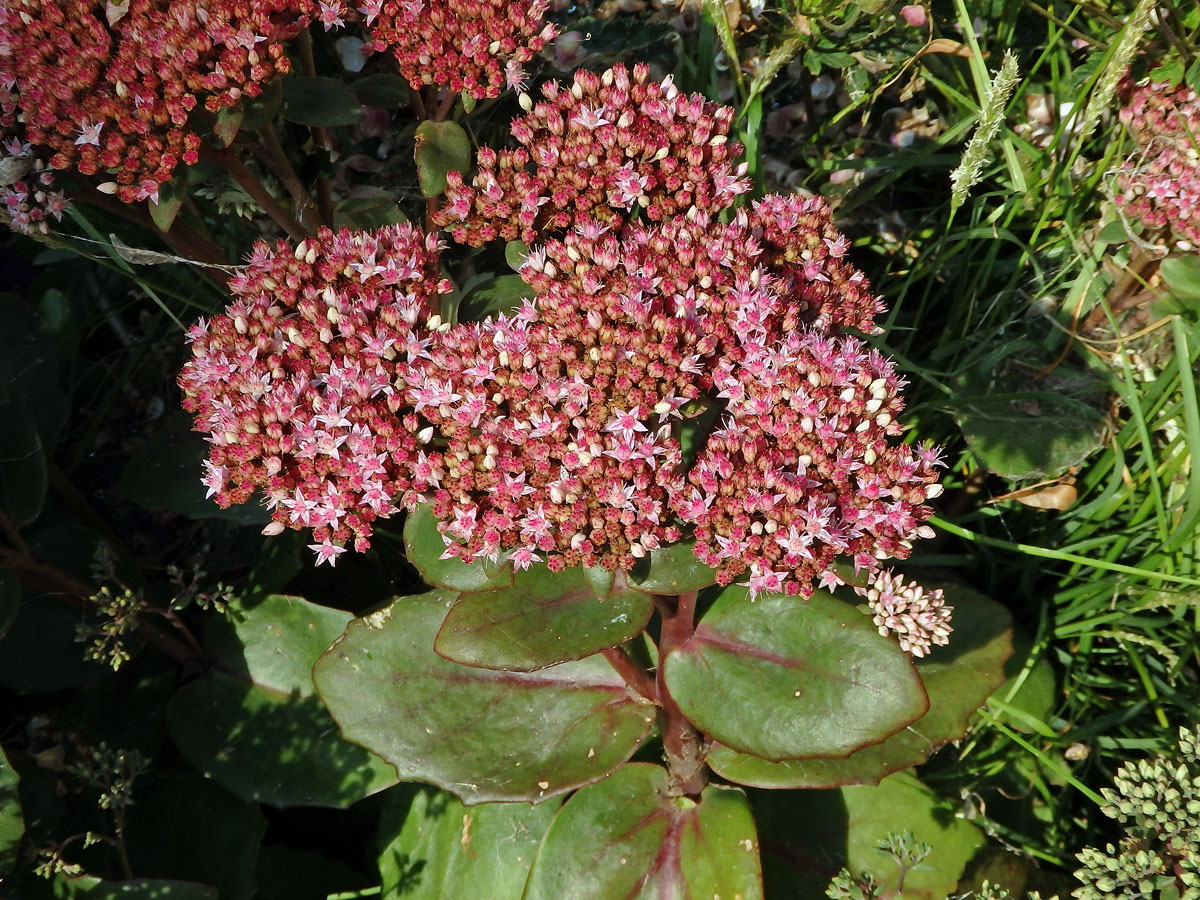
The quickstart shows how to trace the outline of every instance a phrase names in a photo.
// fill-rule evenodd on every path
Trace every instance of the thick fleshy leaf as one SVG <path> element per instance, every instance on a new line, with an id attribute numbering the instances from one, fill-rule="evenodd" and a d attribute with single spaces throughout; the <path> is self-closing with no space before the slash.
<path id="1" fill-rule="evenodd" d="M 506 243 L 505 248 L 505 257 L 506 261 L 512 270 L 519 271 L 523 266 L 529 253 L 529 248 L 527 243 L 521 240 L 511 240 Z"/>
<path id="2" fill-rule="evenodd" d="M 130 815 L 125 838 L 134 872 L 147 877 L 182 879 L 214 886 L 222 900 L 250 900 L 256 896 L 256 859 L 268 823 L 256 804 L 243 802 L 215 783 L 186 768 L 182 763 L 167 767 L 157 766 L 144 785 L 140 781 L 136 793 L 137 815 Z"/>
<path id="3" fill-rule="evenodd" d="M 86 875 L 75 878 L 59 877 L 53 882 L 53 897 L 57 900 L 218 900 L 218 891 L 212 886 L 192 882 L 141 878 L 125 881 L 109 881 Z"/>
<path id="4" fill-rule="evenodd" d="M 169 511 L 191 518 L 223 518 L 242 524 L 265 524 L 270 517 L 256 501 L 223 509 L 210 499 L 205 499 L 205 490 L 201 483 L 203 459 L 207 456 L 208 446 L 200 435 L 192 430 L 190 417 L 180 411 L 165 417 L 158 431 L 130 458 L 115 487 L 115 493 L 122 498 L 152 509 Z"/>
<path id="5" fill-rule="evenodd" d="M 710 784 L 699 800 L 669 796 L 667 771 L 654 764 L 628 764 L 604 781 L 581 790 L 563 806 L 549 829 L 534 862 L 523 900 L 668 900 L 681 897 L 703 898 L 720 897 L 760 900 L 762 892 L 757 838 L 753 819 L 744 795 L 738 790 Z"/>
<path id="6" fill-rule="evenodd" d="M 953 809 L 940 802 L 910 772 L 899 772 L 884 779 L 879 785 L 846 787 L 837 790 L 753 792 L 752 803 L 760 832 L 772 836 L 763 853 L 763 869 L 767 895 L 807 900 L 824 900 L 827 883 L 843 866 L 855 875 L 867 872 L 882 886 L 881 896 L 893 896 L 900 870 L 893 857 L 876 849 L 889 834 L 910 833 L 916 841 L 931 845 L 931 854 L 918 866 L 908 869 L 904 879 L 903 900 L 941 900 L 955 893 L 955 887 L 968 861 L 985 841 L 979 829 L 955 815 Z"/>
<path id="7" fill-rule="evenodd" d="M 291 76 L 283 80 L 283 94 L 282 117 L 286 120 L 306 125 L 330 127 L 356 124 L 364 120 L 362 105 L 351 89 L 341 82 L 333 78 L 312 76 Z"/>
<path id="8" fill-rule="evenodd" d="M 369 748 L 394 765 L 402 779 L 427 781 L 456 794 L 469 804 L 519 800 L 536 801 L 556 796 L 602 778 L 623 763 L 644 740 L 654 720 L 655 707 L 632 692 L 602 657 L 592 657 L 526 674 L 465 667 L 442 658 L 433 649 L 434 638 L 455 596 L 447 591 L 403 598 L 366 618 L 353 621 L 342 638 L 321 658 L 314 670 L 315 686 L 347 738 Z"/>
<path id="9" fill-rule="evenodd" d="M 1011 652 L 1011 618 L 1004 607 L 964 586 L 940 585 L 946 592 L 947 600 L 954 608 L 954 629 L 949 646 L 935 648 L 931 654 L 915 664 L 929 697 L 929 710 L 920 719 L 875 745 L 858 750 L 845 759 L 815 759 L 772 762 L 718 745 L 709 750 L 708 764 L 724 778 L 741 784 L 766 788 L 821 788 L 876 783 L 891 773 L 925 762 L 938 747 L 964 736 L 971 716 L 1004 680 L 1004 664 Z"/>
<path id="10" fill-rule="evenodd" d="M 395 73 L 379 73 L 356 79 L 350 84 L 350 88 L 362 104 L 390 108 L 397 108 L 408 103 L 409 87 L 406 79 Z"/>
<path id="11" fill-rule="evenodd" d="M 318 606 L 296 597 L 270 596 L 250 608 L 234 610 L 235 623 L 218 622 L 209 642 L 217 648 L 220 666 L 178 690 L 168 708 L 168 728 L 180 751 L 199 769 L 242 799 L 281 806 L 302 805 L 344 807 L 397 781 L 393 768 L 364 749 L 339 738 L 326 708 L 315 695 L 310 668 L 333 641 L 340 636 L 351 617 L 345 612 Z"/>
<path id="12" fill-rule="evenodd" d="M 761 595 L 752 603 L 744 587 L 732 586 L 723 591 L 701 621 L 693 637 L 670 653 L 663 662 L 666 686 L 686 716 L 711 738 L 743 752 L 771 760 L 845 756 L 863 747 L 880 742 L 923 715 L 928 707 L 926 695 L 909 657 L 893 641 L 878 634 L 870 619 L 829 594 L 817 592 L 809 599 Z"/>
<path id="13" fill-rule="evenodd" d="M 644 630 L 654 609 L 650 595 L 625 588 L 622 574 L 601 599 L 583 571 L 575 567 L 555 574 L 543 566 L 515 573 L 513 586 L 486 592 L 462 594 L 450 610 L 436 638 L 435 650 L 446 658 L 469 666 L 527 672 L 570 660 L 576 660 L 629 641 Z"/>
<path id="14" fill-rule="evenodd" d="M 19 777 L 0 750 L 0 877 L 9 872 L 17 859 L 17 848 L 24 830 L 24 822 L 18 794 Z"/>
<path id="15" fill-rule="evenodd" d="M 0 570 L 0 639 L 2 639 L 18 613 L 21 591 L 20 583 L 13 572 L 6 570 Z"/>
<path id="16" fill-rule="evenodd" d="M 438 122 L 427 120 L 417 126 L 415 138 L 415 157 L 421 191 L 425 197 L 434 197 L 444 192 L 446 187 L 446 174 L 453 169 L 465 173 L 469 168 L 471 160 L 471 148 L 469 138 L 463 127 L 452 121 Z"/>
<path id="17" fill-rule="evenodd" d="M 636 565 L 630 575 L 630 584 L 634 589 L 650 593 L 677 595 L 690 591 L 703 589 L 716 583 L 716 571 L 696 558 L 694 552 L 695 542 L 690 540 L 670 545 L 651 552 Z"/>
<path id="18" fill-rule="evenodd" d="M 481 591 L 507 586 L 513 583 L 512 567 L 508 565 L 494 565 L 483 559 L 466 564 L 457 558 L 442 558 L 446 546 L 431 508 L 423 503 L 407 516 L 403 531 L 407 559 L 420 573 L 423 579 L 433 587 L 462 592 Z"/>
<path id="19" fill-rule="evenodd" d="M 940 900 L 952 894 L 966 865 L 984 842 L 984 836 L 975 826 L 949 813 L 916 777 L 904 771 L 888 777 L 878 785 L 842 788 L 849 819 L 846 866 L 853 872 L 869 872 L 886 888 L 895 888 L 899 872 L 894 860 L 876 849 L 889 833 L 910 832 L 915 841 L 927 843 L 934 849 L 920 866 L 910 869 L 904 876 L 903 893 L 906 900 Z"/>
<path id="20" fill-rule="evenodd" d="M 169 231 L 181 207 L 186 194 L 186 176 L 181 176 L 159 186 L 158 191 L 158 201 L 149 201 L 148 206 L 150 215 L 157 228 L 164 233 Z"/>
<path id="21" fill-rule="evenodd" d="M 380 188 L 379 193 L 349 197 L 338 202 L 334 212 L 334 228 L 350 228 L 356 230 L 372 230 L 395 224 L 406 222 L 407 218 L 400 209 L 394 196 Z"/>
<path id="22" fill-rule="evenodd" d="M 459 317 L 461 321 L 480 321 L 498 313 L 507 313 L 517 308 L 524 300 L 534 296 L 534 290 L 517 275 L 502 275 L 482 281 L 468 293 L 461 304 Z"/>
<path id="23" fill-rule="evenodd" d="M 1020 353 L 1019 361 L 989 358 L 988 364 L 963 378 L 955 404 L 955 416 L 969 447 L 985 468 L 1008 479 L 1039 479 L 1057 476 L 1103 447 L 1109 386 L 1088 372 L 1065 365 L 1054 367 L 1053 377 L 1038 381 L 1031 378 L 1029 363 L 1040 367 L 1039 349 L 1014 343 L 1012 353 Z"/>
<path id="24" fill-rule="evenodd" d="M 245 115 L 244 107 L 240 106 L 226 107 L 216 113 L 213 126 L 213 133 L 222 148 L 231 146 L 243 122 Z"/>
<path id="25" fill-rule="evenodd" d="M 41 512 L 47 488 L 47 472 L 44 446 L 39 430 L 24 401 L 18 398 L 7 402 L 0 401 L 0 510 L 14 526 L 21 527 L 35 520 Z"/>
<path id="26" fill-rule="evenodd" d="M 444 900 L 448 898 L 487 898 L 491 900 L 520 900 L 537 849 L 559 806 L 553 801 L 534 806 L 520 803 L 484 804 L 467 807 L 449 793 L 424 788 L 413 795 L 400 789 L 384 797 L 385 806 L 380 826 L 381 848 L 379 863 L 383 900 Z"/>
<path id="27" fill-rule="evenodd" d="M 112 670 L 102 662 L 86 658 L 77 636 L 80 626 L 97 627 L 98 623 L 82 611 L 68 606 L 56 597 L 48 595 L 29 596 L 20 606 L 17 615 L 0 641 L 0 685 L 21 694 L 44 693 L 73 688 L 112 675 Z"/>

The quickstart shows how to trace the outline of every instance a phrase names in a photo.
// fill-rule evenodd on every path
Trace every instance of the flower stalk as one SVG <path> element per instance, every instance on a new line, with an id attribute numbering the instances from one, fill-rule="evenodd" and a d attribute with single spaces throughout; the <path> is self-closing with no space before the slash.
<path id="1" fill-rule="evenodd" d="M 667 765 L 673 788 L 683 795 L 698 796 L 708 782 L 704 760 L 705 750 L 703 740 L 671 696 L 665 681 L 662 662 L 676 648 L 691 638 L 695 631 L 694 619 L 698 594 L 691 590 L 674 598 L 657 594 L 655 599 L 662 621 L 659 649 L 659 664 L 656 677 L 657 690 L 660 706 L 660 726 Z"/>

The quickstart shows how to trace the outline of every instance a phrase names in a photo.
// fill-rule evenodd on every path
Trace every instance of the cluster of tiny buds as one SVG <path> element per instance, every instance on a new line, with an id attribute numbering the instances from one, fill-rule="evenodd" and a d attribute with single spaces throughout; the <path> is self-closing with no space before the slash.
<path id="1" fill-rule="evenodd" d="M 192 357 L 179 377 L 185 408 L 196 416 L 196 430 L 208 433 L 211 447 L 203 481 L 220 506 L 246 502 L 258 491 L 264 495 L 273 520 L 264 533 L 276 534 L 287 528 L 312 529 L 318 561 L 333 564 L 351 540 L 358 551 L 368 547 L 373 522 L 415 502 L 413 479 L 431 435 L 421 430 L 400 389 L 408 366 L 427 355 L 431 336 L 441 324 L 430 306 L 452 286 L 439 275 L 437 239 L 406 224 L 369 232 L 325 230 L 296 246 L 256 244 L 248 266 L 229 282 L 236 300 L 223 314 L 191 328 Z"/>
<path id="2" fill-rule="evenodd" d="M 882 570 L 866 588 L 855 588 L 856 593 L 865 598 L 880 635 L 892 634 L 897 637 L 901 648 L 918 658 L 926 656 L 934 645 L 943 646 L 948 644 L 951 631 L 950 621 L 953 608 L 945 604 L 942 589 L 928 591 L 917 584 L 905 581 L 902 576 L 889 570 Z"/>
<path id="3" fill-rule="evenodd" d="M 524 66 L 558 33 L 554 25 L 542 22 L 549 5 L 545 0 L 401 0 L 394 2 L 367 0 L 359 10 L 372 38 L 364 47 L 365 52 L 391 50 L 401 72 L 415 91 L 426 85 L 435 85 L 479 99 L 495 98 L 505 89 L 523 89 L 527 79 Z M 339 0 L 322 4 L 322 21 L 338 20 Z"/>
<path id="4" fill-rule="evenodd" d="M 169 180 L 178 165 L 196 163 L 201 139 L 188 124 L 189 113 L 202 101 L 213 112 L 259 93 L 265 83 L 289 68 L 282 42 L 295 36 L 308 21 L 301 3 L 291 0 L 159 0 L 103 7 L 83 0 L 49 3 L 38 0 L 0 0 L 0 137 L 29 145 L 51 168 L 104 178 L 98 188 L 127 202 L 157 199 L 160 186 Z"/>
<path id="5" fill-rule="evenodd" d="M 1117 179 L 1119 190 L 1114 200 L 1126 215 L 1153 229 L 1168 227 L 1175 237 L 1200 249 L 1200 98 L 1194 90 L 1185 84 L 1174 87 L 1166 83 L 1150 82 L 1139 85 L 1125 84 L 1128 99 L 1119 116 L 1134 137 L 1140 149 L 1119 168 Z"/>
<path id="6" fill-rule="evenodd" d="M 1082 867 L 1074 873 L 1083 885 L 1073 893 L 1081 900 L 1104 900 L 1108 898 L 1161 897 L 1200 898 L 1200 757 L 1197 753 L 1196 730 L 1179 728 L 1179 747 L 1182 758 L 1159 757 L 1126 763 L 1114 775 L 1114 789 L 1103 789 L 1102 812 L 1121 823 L 1124 833 L 1118 847 L 1108 843 L 1104 849 L 1089 847 L 1076 855 Z"/>
<path id="7" fill-rule="evenodd" d="M 0 143 L 0 195 L 10 228 L 20 233 L 49 233 L 49 218 L 60 221 L 69 202 L 61 190 L 52 190 L 55 181 L 53 171 L 47 168 L 44 162 L 33 155 L 30 146 L 14 138 Z"/>
<path id="8" fill-rule="evenodd" d="M 620 64 L 599 75 L 580 69 L 569 88 L 550 81 L 542 87 L 543 100 L 537 101 L 522 93 L 521 104 L 528 114 L 514 120 L 510 129 L 517 146 L 496 151 L 484 146 L 477 154 L 477 172 L 469 185 L 458 171 L 449 173 L 445 201 L 436 221 L 458 241 L 475 247 L 499 238 L 530 243 L 561 234 L 587 219 L 617 229 L 638 209 L 649 221 L 664 221 L 692 210 L 714 212 L 728 207 L 750 187 L 745 164 L 736 162 L 743 149 L 728 139 L 734 110 L 713 104 L 698 94 L 686 97 L 668 78 L 660 83 L 650 79 L 648 66 L 639 63 L 630 71 Z"/>

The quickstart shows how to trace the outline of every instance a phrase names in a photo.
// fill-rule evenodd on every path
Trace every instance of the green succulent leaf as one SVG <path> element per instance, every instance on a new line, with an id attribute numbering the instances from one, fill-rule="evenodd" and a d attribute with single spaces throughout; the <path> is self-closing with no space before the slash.
<path id="1" fill-rule="evenodd" d="M 481 321 L 497 313 L 506 313 L 517 308 L 525 300 L 534 296 L 533 288 L 517 275 L 500 275 L 481 282 L 467 294 L 461 305 L 460 321 Z"/>
<path id="2" fill-rule="evenodd" d="M 434 648 L 443 657 L 468 666 L 527 672 L 582 658 L 629 641 L 644 630 L 654 609 L 650 595 L 625 588 L 623 572 L 600 598 L 585 572 L 575 567 L 555 573 L 541 565 L 515 574 L 513 586 L 485 592 L 462 594 L 450 610 L 438 634 Z"/>
<path id="3" fill-rule="evenodd" d="M 200 480 L 203 472 L 202 463 L 208 452 L 208 445 L 200 435 L 192 430 L 192 421 L 188 415 L 180 411 L 165 417 L 160 427 L 130 459 L 113 490 L 120 497 L 151 509 L 169 511 L 194 519 L 218 518 L 231 520 L 240 524 L 265 524 L 269 519 L 267 512 L 255 502 L 223 509 L 206 496 Z"/>
<path id="4" fill-rule="evenodd" d="M 121 881 L 102 880 L 87 874 L 76 878 L 57 876 L 52 887 L 54 900 L 219 900 L 217 889 L 208 885 L 192 882 L 143 878 Z"/>
<path id="5" fill-rule="evenodd" d="M 383 900 L 442 900 L 446 898 L 487 898 L 491 900 L 520 900 L 537 849 L 559 806 L 553 801 L 534 806 L 520 803 L 484 804 L 467 807 L 449 793 L 424 788 L 414 795 L 402 789 L 384 796 L 385 807 L 380 827 L 382 842 L 379 861 Z"/>
<path id="6" fill-rule="evenodd" d="M 793 897 L 797 900 L 824 900 L 827 883 L 843 866 L 855 875 L 870 874 L 881 888 L 876 896 L 902 896 L 896 890 L 900 869 L 893 856 L 878 849 L 888 835 L 909 833 L 913 841 L 930 845 L 930 855 L 904 873 L 903 900 L 940 900 L 953 895 L 966 865 L 985 842 L 979 829 L 957 816 L 908 771 L 889 776 L 878 785 L 861 785 L 826 791 L 756 792 L 753 796 L 754 815 L 761 832 L 773 838 L 763 853 L 763 869 L 767 895 Z"/>
<path id="7" fill-rule="evenodd" d="M 421 596 L 400 598 L 374 614 L 352 622 L 346 633 L 316 664 L 313 680 L 346 738 L 365 746 L 395 765 L 402 779 L 426 781 L 453 792 L 469 804 L 503 801 L 538 801 L 566 793 L 604 777 L 624 762 L 645 739 L 654 720 L 654 707 L 633 693 L 603 658 L 595 656 L 525 674 L 467 667 L 442 658 L 433 649 L 435 636 L 456 596 L 448 592 L 432 592 Z"/>
<path id="8" fill-rule="evenodd" d="M 426 120 L 417 126 L 415 156 L 420 187 L 424 197 L 438 196 L 445 191 L 447 173 L 452 170 L 467 173 L 472 158 L 470 140 L 463 127 L 452 121 L 437 122 Z"/>
<path id="9" fill-rule="evenodd" d="M 149 201 L 148 206 L 150 215 L 156 227 L 164 233 L 169 231 L 183 203 L 186 192 L 186 176 L 182 176 L 159 186 L 158 191 L 158 201 Z"/>
<path id="10" fill-rule="evenodd" d="M 313 76 L 290 76 L 283 80 L 283 94 L 282 117 L 289 121 L 305 125 L 321 127 L 331 127 L 357 124 L 365 119 L 361 103 L 352 90 L 340 81 L 333 78 Z"/>
<path id="11" fill-rule="evenodd" d="M 769 760 L 841 757 L 881 741 L 918 719 L 928 708 L 927 697 L 910 659 L 893 641 L 878 634 L 870 619 L 829 594 L 817 592 L 810 598 L 760 595 L 754 603 L 743 586 L 731 586 L 723 591 L 701 621 L 693 637 L 672 651 L 663 661 L 666 686 L 686 716 L 703 732 L 726 746 Z"/>
<path id="12" fill-rule="evenodd" d="M 15 574 L 10 571 L 0 570 L 0 639 L 3 638 L 12 622 L 16 617 L 19 609 L 21 592 L 20 584 Z"/>
<path id="13" fill-rule="evenodd" d="M 0 752 L 0 877 L 9 872 L 17 858 L 17 849 L 24 830 L 24 821 L 18 795 L 19 777 L 1 750 Z"/>
<path id="14" fill-rule="evenodd" d="M 408 103 L 409 87 L 407 80 L 400 75 L 383 72 L 356 79 L 348 86 L 362 104 L 390 108 L 397 108 Z"/>
<path id="15" fill-rule="evenodd" d="M 736 783 L 763 788 L 826 788 L 844 785 L 876 783 L 889 774 L 925 762 L 938 747 L 964 736 L 971 716 L 1004 680 L 1004 664 L 1011 653 L 1011 618 L 1004 607 L 964 586 L 941 585 L 954 609 L 954 631 L 949 645 L 935 648 L 915 665 L 930 699 L 926 715 L 877 744 L 860 749 L 844 759 L 818 759 L 769 761 L 718 745 L 709 750 L 708 763 L 721 776 Z"/>
<path id="16" fill-rule="evenodd" d="M 431 587 L 463 592 L 481 591 L 513 585 L 513 571 L 510 565 L 496 565 L 481 559 L 466 564 L 456 557 L 444 559 L 445 544 L 430 506 L 422 503 L 406 517 L 403 534 L 407 558 Z"/>
<path id="17" fill-rule="evenodd" d="M 5 402 L 0 399 L 0 510 L 14 526 L 20 527 L 31 523 L 40 515 L 47 490 L 47 472 L 44 445 L 36 423 L 23 400 L 18 398 Z"/>
<path id="18" fill-rule="evenodd" d="M 716 571 L 696 558 L 694 551 L 695 541 L 689 540 L 669 545 L 653 551 L 639 561 L 630 575 L 630 586 L 636 590 L 654 594 L 676 595 L 705 588 L 716 583 Z"/>
<path id="19" fill-rule="evenodd" d="M 656 765 L 633 762 L 600 783 L 583 788 L 562 807 L 546 835 L 531 870 L 523 900 L 663 900 L 680 897 L 722 897 L 761 900 L 762 892 L 757 838 L 753 819 L 744 795 L 735 789 L 710 784 L 698 800 L 670 795 L 667 771 Z"/>
<path id="20" fill-rule="evenodd" d="M 396 782 L 393 768 L 364 749 L 341 739 L 312 685 L 311 668 L 321 654 L 341 635 L 352 616 L 345 612 L 311 604 L 301 598 L 273 595 L 252 606 L 233 608 L 235 623 L 218 622 L 208 642 L 217 648 L 219 666 L 178 690 L 168 707 L 168 728 L 179 749 L 198 769 L 243 799 L 280 806 L 296 805 L 345 807 Z"/>
<path id="21" fill-rule="evenodd" d="M 250 900 L 258 895 L 255 882 L 256 862 L 268 823 L 257 805 L 241 801 L 214 782 L 187 768 L 183 763 L 156 766 L 135 791 L 136 813 L 129 816 L 125 838 L 134 872 L 150 878 L 182 880 L 212 885 L 222 900 Z"/>
<path id="22" fill-rule="evenodd" d="M 400 209 L 395 198 L 389 193 L 380 189 L 378 193 L 362 196 L 348 197 L 338 202 L 334 211 L 334 227 L 361 230 L 371 230 L 406 222 L 407 218 Z"/>
<path id="23" fill-rule="evenodd" d="M 221 146 L 226 148 L 232 145 L 245 117 L 245 110 L 242 105 L 226 107 L 218 111 L 214 118 L 213 133 Z"/>

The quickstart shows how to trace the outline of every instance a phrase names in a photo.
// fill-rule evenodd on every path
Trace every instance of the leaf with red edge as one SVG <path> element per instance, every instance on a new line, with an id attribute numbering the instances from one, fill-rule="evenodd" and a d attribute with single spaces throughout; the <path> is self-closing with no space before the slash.
<path id="1" fill-rule="evenodd" d="M 467 667 L 444 659 L 433 651 L 434 638 L 455 596 L 444 591 L 399 599 L 382 610 L 350 624 L 345 634 L 319 660 L 312 675 L 318 691 L 347 739 L 363 745 L 395 766 L 402 779 L 428 782 L 455 793 L 467 804 L 522 800 L 534 802 L 568 792 L 602 778 L 624 763 L 646 737 L 655 718 L 655 707 L 630 690 L 603 657 L 595 656 L 526 674 Z"/>
<path id="2" fill-rule="evenodd" d="M 431 507 L 422 503 L 407 515 L 403 530 L 406 557 L 431 587 L 459 591 L 480 591 L 507 586 L 513 584 L 513 571 L 510 565 L 499 566 L 481 559 L 466 563 L 455 557 L 443 558 L 446 546 Z"/>
<path id="3" fill-rule="evenodd" d="M 625 588 L 623 572 L 618 574 L 601 598 L 583 569 L 574 568 L 555 573 L 543 566 L 515 573 L 513 587 L 483 592 L 462 594 L 449 611 L 435 642 L 435 650 L 446 658 L 468 666 L 526 672 L 581 658 L 628 642 L 644 630 L 654 609 L 650 595 Z"/>
<path id="4" fill-rule="evenodd" d="M 925 762 L 936 749 L 965 735 L 971 716 L 1004 680 L 1004 664 L 1012 651 L 1012 620 L 1005 607 L 962 585 L 931 585 L 945 589 L 948 603 L 954 607 L 954 629 L 949 646 L 938 647 L 915 664 L 929 697 L 930 707 L 924 716 L 878 744 L 858 750 L 845 759 L 815 759 L 772 762 L 716 745 L 708 753 L 708 763 L 720 776 L 740 784 L 764 788 L 821 788 L 876 783 L 887 775 Z"/>
<path id="5" fill-rule="evenodd" d="M 531 870 L 523 900 L 665 900 L 682 897 L 702 898 L 721 897 L 760 900 L 762 892 L 757 836 L 748 803 L 740 790 L 714 785 L 706 787 L 699 800 L 670 796 L 667 771 L 655 764 L 635 763 L 626 765 L 604 781 L 581 790 L 564 805 L 549 828 Z"/>
<path id="6" fill-rule="evenodd" d="M 745 588 L 733 585 L 723 591 L 701 621 L 692 638 L 675 648 L 663 661 L 666 686 L 685 715 L 705 734 L 729 747 L 769 760 L 841 757 L 881 741 L 918 719 L 928 709 L 928 700 L 912 662 L 895 641 L 879 635 L 869 618 L 829 594 L 817 592 L 810 598 L 759 595 L 752 603 Z"/>
<path id="7" fill-rule="evenodd" d="M 695 540 L 690 540 L 669 545 L 652 551 L 636 564 L 630 575 L 630 585 L 633 589 L 653 593 L 675 595 L 708 587 L 716 583 L 716 571 L 699 560 L 694 554 Z"/>

